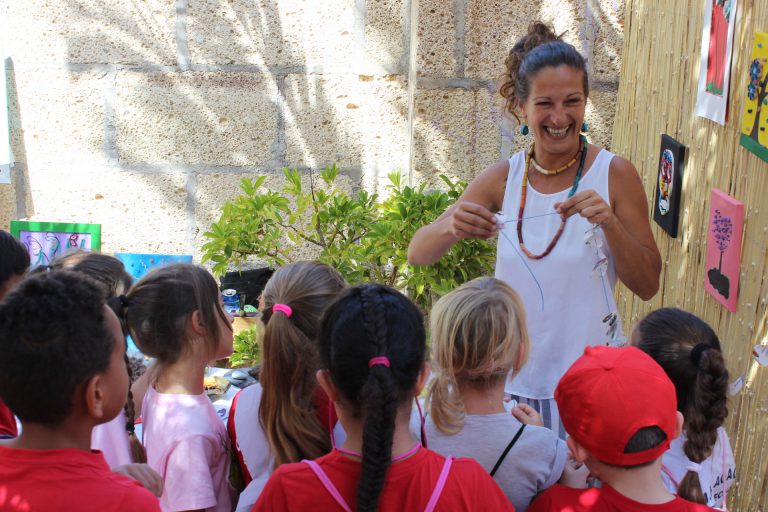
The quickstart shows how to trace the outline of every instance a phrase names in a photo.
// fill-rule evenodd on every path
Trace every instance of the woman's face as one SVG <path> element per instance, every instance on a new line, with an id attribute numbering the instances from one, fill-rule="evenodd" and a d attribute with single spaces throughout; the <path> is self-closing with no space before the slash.
<path id="1" fill-rule="evenodd" d="M 530 127 L 537 148 L 552 154 L 573 153 L 577 150 L 581 126 L 584 119 L 587 98 L 584 91 L 582 71 L 566 65 L 561 65 L 556 67 L 544 67 L 530 79 L 528 99 L 518 105 L 525 121 Z"/>

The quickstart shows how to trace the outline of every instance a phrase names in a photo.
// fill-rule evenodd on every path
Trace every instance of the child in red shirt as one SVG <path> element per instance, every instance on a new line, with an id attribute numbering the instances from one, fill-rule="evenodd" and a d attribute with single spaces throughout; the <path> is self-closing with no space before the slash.
<path id="1" fill-rule="evenodd" d="M 555 397 L 565 429 L 570 435 L 567 442 L 576 460 L 585 463 L 602 484 L 601 488 L 575 489 L 555 484 L 529 506 L 529 512 L 706 512 L 715 510 L 703 505 L 691 503 L 668 492 L 661 479 L 661 457 L 669 447 L 671 441 L 680 435 L 683 422 L 682 414 L 677 411 L 676 390 L 663 369 L 649 356 L 635 347 L 616 348 L 598 346 L 586 348 L 583 356 L 576 361 L 561 379 L 555 391 Z"/>
<path id="2" fill-rule="evenodd" d="M 8 232 L 0 230 L 0 300 L 22 280 L 30 265 L 30 258 L 26 248 Z M 17 433 L 16 421 L 13 414 L 0 399 L 0 438 L 7 437 L 15 437 Z"/>
<path id="3" fill-rule="evenodd" d="M 323 318 L 319 334 L 320 354 L 323 368 L 317 372 L 318 382 L 336 406 L 338 417 L 347 435 L 345 442 L 329 454 L 314 460 L 280 466 L 271 477 L 254 507 L 253 511 L 324 510 L 385 511 L 511 511 L 515 510 L 495 482 L 475 460 L 446 458 L 422 447 L 409 432 L 409 420 L 412 402 L 424 386 L 429 372 L 425 360 L 425 333 L 422 315 L 413 303 L 397 291 L 381 285 L 362 285 L 347 289 L 330 305 Z"/>
<path id="4" fill-rule="evenodd" d="M 41 512 L 68 510 L 130 511 L 160 511 L 157 499 L 137 482 L 112 472 L 100 452 L 90 450 L 91 432 L 94 426 L 113 419 L 122 408 L 127 394 L 128 378 L 123 359 L 125 342 L 118 318 L 105 304 L 105 291 L 98 283 L 71 271 L 56 271 L 29 277 L 0 303 L 0 394 L 20 419 L 23 427 L 20 437 L 0 442 L 0 510 Z"/>

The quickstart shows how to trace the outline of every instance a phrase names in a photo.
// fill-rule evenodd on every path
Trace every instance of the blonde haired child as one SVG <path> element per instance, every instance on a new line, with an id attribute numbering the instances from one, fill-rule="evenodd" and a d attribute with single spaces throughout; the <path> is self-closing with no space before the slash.
<path id="1" fill-rule="evenodd" d="M 483 277 L 466 283 L 439 300 L 432 310 L 430 321 L 433 353 L 432 368 L 436 375 L 428 390 L 426 432 L 430 448 L 442 454 L 474 458 L 493 476 L 517 510 L 524 510 L 535 495 L 558 481 L 563 473 L 567 459 L 567 447 L 552 431 L 543 427 L 521 423 L 516 417 L 528 422 L 531 408 L 514 409 L 515 418 L 505 407 L 504 388 L 507 373 L 519 370 L 524 363 L 530 347 L 523 304 L 519 296 L 510 286 L 495 278 Z"/>
<path id="2" fill-rule="evenodd" d="M 126 297 L 121 297 L 123 318 L 134 341 L 143 353 L 157 359 L 153 373 L 154 379 L 149 386 L 142 403 L 143 437 L 149 464 L 163 476 L 165 486 L 159 502 L 164 511 L 194 510 L 231 511 L 233 504 L 233 491 L 228 482 L 229 456 L 229 441 L 225 427 L 204 391 L 204 371 L 208 361 L 228 357 L 232 352 L 232 319 L 224 310 L 220 293 L 214 278 L 203 268 L 187 264 L 177 264 L 153 271 L 136 284 Z"/>

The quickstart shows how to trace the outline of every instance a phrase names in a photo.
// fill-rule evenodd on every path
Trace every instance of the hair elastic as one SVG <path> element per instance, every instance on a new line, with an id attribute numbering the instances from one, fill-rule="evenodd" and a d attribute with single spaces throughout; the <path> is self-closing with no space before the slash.
<path id="1" fill-rule="evenodd" d="M 118 298 L 120 305 L 124 308 L 128 307 L 130 304 L 130 299 L 125 295 L 119 295 Z"/>
<path id="2" fill-rule="evenodd" d="M 281 312 L 285 314 L 288 319 L 292 316 L 292 308 L 286 304 L 282 304 L 278 303 L 273 305 L 272 308 L 273 313 L 276 312 Z"/>
<path id="3" fill-rule="evenodd" d="M 388 358 L 384 356 L 379 356 L 381 357 L 377 357 L 371 358 L 368 362 L 368 367 L 371 368 L 376 365 L 383 365 L 387 367 L 388 369 L 390 366 L 390 362 Z"/>
<path id="4" fill-rule="evenodd" d="M 708 350 L 714 348 L 705 343 L 699 343 L 690 351 L 690 357 L 695 366 L 699 366 L 703 353 Z"/>

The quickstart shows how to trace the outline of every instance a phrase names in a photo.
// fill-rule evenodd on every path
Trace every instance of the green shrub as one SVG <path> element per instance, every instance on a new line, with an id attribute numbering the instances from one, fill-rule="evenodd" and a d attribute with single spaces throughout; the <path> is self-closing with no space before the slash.
<path id="1" fill-rule="evenodd" d="M 261 348 L 264 332 L 263 324 L 259 321 L 235 335 L 233 339 L 233 353 L 229 359 L 229 363 L 232 368 L 249 367 L 255 366 L 261 362 Z"/>
<path id="2" fill-rule="evenodd" d="M 318 259 L 338 269 L 350 283 L 379 282 L 401 289 L 428 312 L 435 296 L 444 294 L 467 280 L 492 272 L 495 259 L 495 247 L 490 243 L 480 240 L 465 240 L 456 245 L 436 265 L 416 266 L 407 264 L 407 249 L 413 234 L 421 227 L 433 221 L 456 201 L 466 186 L 464 181 L 454 182 L 441 175 L 448 191 L 426 191 L 424 183 L 416 188 L 407 185 L 400 171 L 388 174 L 387 197 L 380 202 L 378 195 L 361 190 L 352 194 L 337 187 L 338 167 L 334 164 L 318 172 L 310 171 L 309 190 L 305 190 L 298 170 L 283 169 L 286 183 L 281 192 L 262 190 L 266 177 L 241 180 L 242 194 L 224 204 L 220 218 L 205 235 L 209 240 L 203 247 L 203 262 L 212 261 L 214 274 L 221 275 L 230 269 L 242 267 L 251 256 L 272 266 L 280 266 L 297 260 L 300 246 L 306 244 L 317 249 Z"/>

